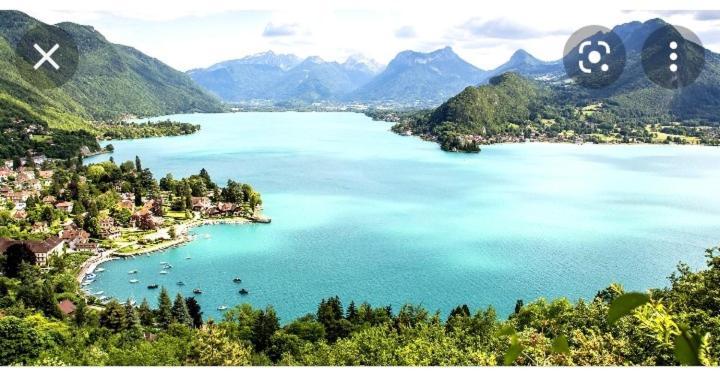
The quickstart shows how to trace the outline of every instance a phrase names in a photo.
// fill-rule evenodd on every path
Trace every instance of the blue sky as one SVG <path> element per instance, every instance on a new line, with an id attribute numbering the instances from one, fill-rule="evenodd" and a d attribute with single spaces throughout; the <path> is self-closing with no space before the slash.
<path id="1" fill-rule="evenodd" d="M 573 31 L 587 25 L 596 24 L 611 27 L 620 23 L 660 16 L 670 22 L 687 27 L 696 32 L 709 48 L 720 52 L 720 11 L 622 11 L 635 5 L 663 6 L 664 1 L 607 1 L 605 7 L 590 7 L 578 2 L 551 2 L 533 3 L 517 0 L 505 0 L 501 3 L 465 2 L 450 0 L 423 2 L 366 0 L 362 2 L 318 1 L 289 2 L 268 0 L 261 2 L 221 0 L 177 0 L 172 2 L 144 0 L 106 1 L 74 0 L 52 1 L 3 0 L 2 8 L 21 10 L 46 22 L 69 21 L 92 25 L 112 42 L 130 45 L 181 70 L 208 66 L 217 62 L 267 50 L 340 61 L 351 55 L 360 53 L 385 64 L 401 50 L 429 51 L 449 45 L 465 59 L 481 68 L 488 69 L 501 64 L 518 48 L 523 48 L 541 59 L 551 60 L 560 58 L 565 41 Z M 705 2 L 683 2 L 683 7 Z"/>

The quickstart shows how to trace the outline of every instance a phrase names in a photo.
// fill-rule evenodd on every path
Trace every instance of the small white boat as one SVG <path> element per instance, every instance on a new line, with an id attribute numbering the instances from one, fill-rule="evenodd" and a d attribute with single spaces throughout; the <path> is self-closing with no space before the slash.
<path id="1" fill-rule="evenodd" d="M 83 286 L 88 286 L 93 282 L 91 281 L 86 281 L 81 284 Z"/>
<path id="2" fill-rule="evenodd" d="M 160 271 L 160 274 L 166 274 L 169 272 L 167 270 L 164 270 Z"/>
<path id="3" fill-rule="evenodd" d="M 100 296 L 99 299 L 100 301 L 104 301 L 110 299 L 106 296 Z"/>
<path id="4" fill-rule="evenodd" d="M 105 292 L 101 290 L 102 291 L 95 292 L 94 295 L 101 295 Z"/>
<path id="5" fill-rule="evenodd" d="M 190 260 L 191 258 L 192 257 L 188 256 L 184 258 L 187 260 Z"/>
<path id="6" fill-rule="evenodd" d="M 218 311 L 222 311 L 227 310 L 228 307 L 226 305 L 222 305 L 217 308 Z"/>
<path id="7" fill-rule="evenodd" d="M 97 272 L 104 272 L 105 270 L 105 269 L 101 267 L 94 270 Z"/>
<path id="8" fill-rule="evenodd" d="M 129 280 L 129 282 L 135 284 L 133 283 L 137 283 L 140 281 L 137 279 L 133 279 Z"/>
<path id="9" fill-rule="evenodd" d="M 138 273 L 138 270 L 131 270 L 127 273 L 130 274 L 134 274 Z"/>

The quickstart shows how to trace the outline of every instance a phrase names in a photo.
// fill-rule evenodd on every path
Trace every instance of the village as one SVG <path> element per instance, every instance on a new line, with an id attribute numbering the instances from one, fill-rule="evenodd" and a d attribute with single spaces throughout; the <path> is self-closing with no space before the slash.
<path id="1" fill-rule="evenodd" d="M 70 200 L 68 190 L 78 190 L 77 186 L 87 185 L 106 180 L 105 170 L 118 169 L 112 161 L 85 168 L 86 175 L 74 176 L 70 179 L 57 177 L 60 161 L 51 161 L 41 154 L 20 159 L 0 161 L 0 255 L 15 245 L 22 245 L 34 255 L 34 264 L 47 269 L 53 257 L 69 253 L 77 253 L 86 256 L 78 278 L 99 264 L 109 259 L 160 250 L 190 240 L 189 229 L 193 226 L 216 222 L 270 222 L 261 213 L 259 194 L 244 187 L 248 198 L 242 198 L 242 192 L 233 196 L 234 201 L 223 201 L 218 188 L 200 190 L 203 195 L 193 196 L 191 189 L 183 196 L 174 195 L 168 186 L 167 176 L 159 186 L 151 179 L 152 190 L 143 195 L 136 190 L 124 192 L 128 183 L 119 180 L 92 201 L 89 208 L 84 208 L 82 200 Z M 130 173 L 132 163 L 128 162 L 122 166 L 127 174 L 143 176 L 138 159 L 136 172 Z M 95 201 L 102 202 L 101 209 L 95 208 Z M 207 175 L 206 186 L 213 186 Z M 251 194 L 252 201 L 247 200 Z"/>

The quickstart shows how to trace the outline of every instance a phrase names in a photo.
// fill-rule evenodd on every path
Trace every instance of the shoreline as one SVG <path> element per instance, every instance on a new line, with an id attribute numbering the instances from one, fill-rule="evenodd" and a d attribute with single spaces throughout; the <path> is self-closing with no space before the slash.
<path id="1" fill-rule="evenodd" d="M 201 219 L 190 220 L 188 223 L 177 225 L 183 227 L 180 231 L 181 235 L 176 238 L 157 244 L 141 248 L 139 250 L 128 253 L 119 253 L 115 250 L 106 251 L 85 261 L 80 267 L 76 280 L 81 284 L 86 274 L 94 272 L 101 264 L 115 260 L 130 258 L 164 251 L 181 246 L 194 240 L 195 238 L 189 235 L 190 229 L 199 227 L 212 225 L 251 224 L 258 223 L 263 224 L 270 223 L 270 218 L 262 217 L 251 219 L 239 217 L 233 218 Z M 84 290 L 80 290 L 84 295 Z"/>
<path id="2" fill-rule="evenodd" d="M 720 144 L 716 145 L 711 144 L 693 143 L 649 143 L 641 142 L 625 143 L 617 142 L 595 143 L 588 141 L 583 142 L 552 140 L 527 140 L 525 141 L 503 141 L 488 143 L 479 143 L 478 146 L 482 149 L 486 147 L 512 145 L 534 144 L 559 145 L 569 145 L 584 146 L 588 145 L 595 146 L 625 146 L 629 147 L 650 146 L 673 147 L 679 147 L 696 148 L 700 147 L 713 148 L 720 148 Z M 425 137 L 425 134 L 407 134 L 394 131 L 391 129 L 388 131 L 398 136 L 414 138 L 441 146 L 437 139 Z M 465 151 L 460 150 L 456 151 L 440 150 L 451 153 L 468 153 Z"/>

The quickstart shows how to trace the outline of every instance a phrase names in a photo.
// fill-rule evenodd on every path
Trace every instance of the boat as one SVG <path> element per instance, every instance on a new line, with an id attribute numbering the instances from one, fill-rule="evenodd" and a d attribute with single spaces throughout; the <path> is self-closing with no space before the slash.
<path id="1" fill-rule="evenodd" d="M 97 276 L 93 273 L 86 273 L 85 275 L 85 279 L 88 280 L 94 280 L 96 277 Z"/>
<path id="2" fill-rule="evenodd" d="M 203 293 L 201 289 L 197 288 L 193 290 L 193 293 L 196 294 L 201 294 Z"/>
<path id="3" fill-rule="evenodd" d="M 147 288 L 150 289 L 156 289 L 160 286 L 157 284 L 151 284 L 153 285 L 148 285 Z"/>
<path id="4" fill-rule="evenodd" d="M 242 281 L 242 279 L 238 277 L 235 277 L 233 280 L 233 282 L 237 283 L 241 283 Z"/>
<path id="5" fill-rule="evenodd" d="M 186 256 L 185 258 L 186 260 L 190 260 L 191 258 L 191 256 Z"/>
<path id="6" fill-rule="evenodd" d="M 243 288 L 244 289 L 240 289 L 239 292 L 242 295 L 246 295 L 250 293 L 245 289 Z"/>
<path id="7" fill-rule="evenodd" d="M 137 279 L 133 279 L 129 280 L 129 282 L 135 284 L 133 283 L 137 283 L 140 281 Z"/>
<path id="8" fill-rule="evenodd" d="M 166 274 L 169 272 L 165 270 L 162 270 L 161 272 L 160 270 L 160 274 Z"/>
<path id="9" fill-rule="evenodd" d="M 91 281 L 86 281 L 81 284 L 83 286 L 88 286 L 93 282 Z"/>
<path id="10" fill-rule="evenodd" d="M 100 301 L 104 301 L 110 299 L 106 296 L 101 296 L 98 298 Z"/>
<path id="11" fill-rule="evenodd" d="M 185 284 L 184 282 L 180 281 L 178 281 L 177 284 L 179 286 L 184 286 Z"/>
<path id="12" fill-rule="evenodd" d="M 138 270 L 131 270 L 127 273 L 130 274 L 137 274 L 138 272 Z"/>
<path id="13" fill-rule="evenodd" d="M 105 292 L 101 290 L 102 291 L 95 292 L 94 295 L 101 295 Z"/>
<path id="14" fill-rule="evenodd" d="M 227 310 L 228 307 L 226 305 L 222 305 L 217 308 L 218 311 L 222 311 Z"/>
<path id="15" fill-rule="evenodd" d="M 173 266 L 169 264 L 164 265 L 162 268 L 165 269 L 169 269 L 173 268 Z"/>
<path id="16" fill-rule="evenodd" d="M 105 269 L 101 267 L 94 270 L 97 272 L 104 272 L 105 270 Z"/>

